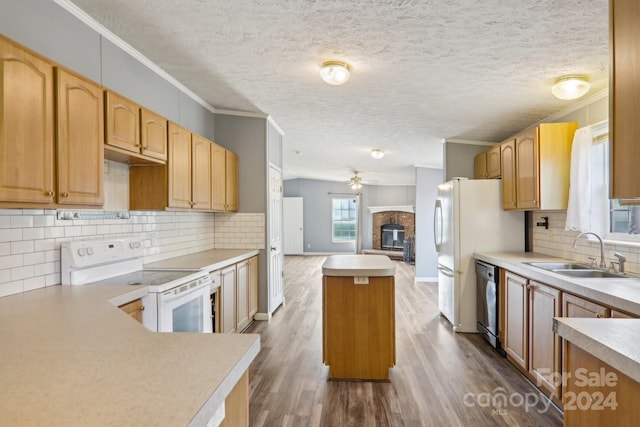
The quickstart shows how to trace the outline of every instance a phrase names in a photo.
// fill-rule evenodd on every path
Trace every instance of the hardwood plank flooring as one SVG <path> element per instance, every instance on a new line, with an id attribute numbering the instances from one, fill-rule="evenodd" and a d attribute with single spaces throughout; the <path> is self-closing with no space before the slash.
<path id="1" fill-rule="evenodd" d="M 454 334 L 449 323 L 438 314 L 436 283 L 414 283 L 415 267 L 396 260 L 396 321 L 397 365 L 390 370 L 390 382 L 363 382 L 327 381 L 328 368 L 322 364 L 322 271 L 323 256 L 286 256 L 284 286 L 286 305 L 277 310 L 270 322 L 254 322 L 246 331 L 261 334 L 261 351 L 250 367 L 250 426 L 257 426 L 562 426 L 562 416 L 555 407 L 547 405 L 535 388 L 525 380 L 515 369 L 476 334 Z M 507 399 L 506 405 L 501 405 L 500 396 Z M 533 408 L 525 402 L 538 403 Z"/>

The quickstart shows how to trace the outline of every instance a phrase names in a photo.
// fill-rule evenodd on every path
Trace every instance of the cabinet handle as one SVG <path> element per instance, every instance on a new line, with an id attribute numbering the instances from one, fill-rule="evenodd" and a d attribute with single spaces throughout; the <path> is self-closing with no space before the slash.
<path id="1" fill-rule="evenodd" d="M 603 316 L 599 313 L 596 313 L 595 317 L 597 318 L 601 318 Z"/>
<path id="2" fill-rule="evenodd" d="M 144 311 L 145 310 L 145 306 L 143 304 L 141 307 L 140 305 L 139 311 Z"/>
<path id="3" fill-rule="evenodd" d="M 70 195 L 66 192 L 64 192 L 60 195 L 62 195 L 62 197 L 67 197 Z"/>
<path id="4" fill-rule="evenodd" d="M 55 192 L 51 191 L 49 191 L 45 193 L 45 195 L 50 196 L 54 196 L 55 194 Z"/>

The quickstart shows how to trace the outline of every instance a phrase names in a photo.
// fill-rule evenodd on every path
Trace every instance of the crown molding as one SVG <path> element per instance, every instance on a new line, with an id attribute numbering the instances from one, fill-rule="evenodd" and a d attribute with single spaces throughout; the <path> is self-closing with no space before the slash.
<path id="1" fill-rule="evenodd" d="M 543 123 L 552 122 L 595 102 L 608 96 L 609 94 L 609 88 L 605 88 L 589 96 L 584 98 L 577 102 L 572 104 L 556 113 L 546 118 L 538 123 Z"/>
<path id="2" fill-rule="evenodd" d="M 216 109 L 201 98 L 137 50 L 101 24 L 69 0 L 52 0 L 57 4 L 102 36 L 111 42 L 168 82 L 174 86 L 210 112 L 217 113 Z"/>
<path id="3" fill-rule="evenodd" d="M 492 146 L 498 144 L 497 142 L 479 141 L 471 140 L 459 139 L 451 138 L 453 139 L 446 138 L 442 140 L 443 143 L 447 143 L 466 144 L 471 145 Z"/>

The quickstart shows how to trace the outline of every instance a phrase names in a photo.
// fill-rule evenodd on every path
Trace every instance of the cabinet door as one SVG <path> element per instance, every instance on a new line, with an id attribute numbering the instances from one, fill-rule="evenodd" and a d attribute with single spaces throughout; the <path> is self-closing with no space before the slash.
<path id="1" fill-rule="evenodd" d="M 142 303 L 142 299 L 138 299 L 119 306 L 120 309 L 126 313 L 131 317 L 137 321 L 137 322 L 142 323 L 142 313 L 145 308 Z"/>
<path id="2" fill-rule="evenodd" d="M 54 169 L 54 103 L 53 68 L 51 64 L 0 36 L 0 201 L 40 203 L 53 203 L 55 194 Z"/>
<path id="3" fill-rule="evenodd" d="M 610 50 L 612 68 L 610 72 L 610 139 L 611 149 L 610 186 L 611 198 L 629 199 L 640 198 L 640 169 L 637 162 L 640 157 L 640 123 L 638 119 L 640 112 L 640 99 L 638 95 L 638 84 L 640 72 L 640 28 L 637 23 L 640 18 L 640 3 L 636 0 L 612 0 L 610 4 L 611 41 Z"/>
<path id="4" fill-rule="evenodd" d="M 515 141 L 516 151 L 516 186 L 517 190 L 516 194 L 517 200 L 516 205 L 518 209 L 536 209 L 540 207 L 539 188 L 539 169 L 537 128 L 531 128 L 518 135 Z"/>
<path id="5" fill-rule="evenodd" d="M 212 171 L 211 176 L 211 209 L 215 211 L 224 211 L 226 203 L 226 168 L 225 164 L 226 150 L 222 147 L 214 143 L 211 147 L 211 167 Z"/>
<path id="6" fill-rule="evenodd" d="M 161 160 L 167 160 L 167 120 L 161 116 L 143 108 L 141 110 L 141 154 Z"/>
<path id="7" fill-rule="evenodd" d="M 168 160 L 168 166 L 169 170 L 168 177 L 169 182 L 168 189 L 168 206 L 176 208 L 191 208 L 192 202 L 192 183 L 191 170 L 192 166 L 191 143 L 191 133 L 187 130 L 173 123 L 169 123 L 168 144 L 169 153 Z"/>
<path id="8" fill-rule="evenodd" d="M 487 178 L 487 161 L 486 152 L 484 152 L 479 154 L 474 157 L 474 179 L 483 179 Z"/>
<path id="9" fill-rule="evenodd" d="M 559 290 L 530 280 L 528 287 L 529 295 L 529 371 L 538 386 L 549 394 L 561 399 L 561 384 L 556 380 L 560 377 L 561 369 L 561 344 L 560 337 L 553 330 L 553 317 L 561 316 L 561 294 Z"/>
<path id="10" fill-rule="evenodd" d="M 257 313 L 258 309 L 259 301 L 259 279 L 258 258 L 259 257 L 255 256 L 249 259 L 249 315 L 250 319 L 253 319 L 253 316 Z"/>
<path id="11" fill-rule="evenodd" d="M 236 264 L 236 306 L 237 328 L 238 332 L 242 331 L 250 322 L 249 315 L 249 277 L 250 273 L 248 260 L 246 260 Z"/>
<path id="12" fill-rule="evenodd" d="M 563 293 L 562 298 L 562 316 L 565 317 L 590 318 L 602 318 L 609 317 L 609 308 L 600 305 L 576 296 L 567 293 Z"/>
<path id="13" fill-rule="evenodd" d="M 227 150 L 225 151 L 226 167 L 226 204 L 225 211 L 238 211 L 238 156 L 232 152 Z"/>
<path id="14" fill-rule="evenodd" d="M 58 170 L 58 204 L 102 205 L 104 201 L 103 181 L 104 149 L 104 114 L 103 91 L 98 85 L 61 69 L 57 69 L 57 136 Z"/>
<path id="15" fill-rule="evenodd" d="M 509 140 L 500 145 L 501 153 L 501 163 L 502 187 L 503 209 L 507 210 L 516 209 L 516 171 L 515 148 L 515 140 Z"/>
<path id="16" fill-rule="evenodd" d="M 192 134 L 192 200 L 194 209 L 207 210 L 211 210 L 211 142 L 195 134 Z"/>
<path id="17" fill-rule="evenodd" d="M 486 152 L 486 173 L 488 178 L 499 178 L 501 175 L 501 145 L 496 145 Z"/>
<path id="18" fill-rule="evenodd" d="M 631 315 L 617 310 L 611 309 L 610 312 L 610 317 L 613 318 L 627 318 L 631 319 L 632 318 L 636 318 L 636 316 Z"/>
<path id="19" fill-rule="evenodd" d="M 527 279 L 506 271 L 505 277 L 506 281 L 505 286 L 505 337 L 504 348 L 511 361 L 525 371 L 528 369 L 528 322 L 527 307 L 528 303 L 527 299 Z"/>
<path id="20" fill-rule="evenodd" d="M 140 132 L 139 111 L 140 107 L 135 103 L 111 91 L 106 91 L 107 122 L 106 129 L 106 144 L 136 153 L 140 153 Z"/>
<path id="21" fill-rule="evenodd" d="M 226 333 L 231 333 L 236 332 L 236 328 L 237 324 L 236 319 L 236 266 L 234 265 L 226 267 L 220 271 L 222 300 L 221 309 L 222 313 L 221 322 L 221 332 Z"/>

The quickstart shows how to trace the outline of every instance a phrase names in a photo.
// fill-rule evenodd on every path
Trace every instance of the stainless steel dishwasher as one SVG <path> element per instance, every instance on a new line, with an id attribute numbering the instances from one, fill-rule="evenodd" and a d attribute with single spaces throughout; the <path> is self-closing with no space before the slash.
<path id="1" fill-rule="evenodd" d="M 481 261 L 476 260 L 477 300 L 477 329 L 489 343 L 504 356 L 499 337 L 499 280 L 498 267 Z"/>

